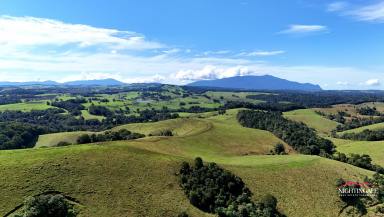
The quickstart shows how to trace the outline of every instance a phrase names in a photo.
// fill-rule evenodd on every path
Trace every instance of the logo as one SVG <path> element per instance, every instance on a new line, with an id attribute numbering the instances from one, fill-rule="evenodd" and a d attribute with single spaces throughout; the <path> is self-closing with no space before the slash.
<path id="1" fill-rule="evenodd" d="M 360 182 L 348 181 L 344 181 L 337 189 L 340 197 L 370 197 L 374 196 L 378 194 L 378 188 L 372 184 L 368 182 Z"/>

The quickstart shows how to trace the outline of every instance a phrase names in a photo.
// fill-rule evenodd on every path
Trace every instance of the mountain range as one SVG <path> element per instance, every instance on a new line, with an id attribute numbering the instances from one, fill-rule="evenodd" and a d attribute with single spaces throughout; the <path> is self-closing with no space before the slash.
<path id="1" fill-rule="evenodd" d="M 250 90 L 293 90 L 312 91 L 316 91 L 321 90 L 321 87 L 318 85 L 307 83 L 300 83 L 279 78 L 270 75 L 266 75 L 262 76 L 239 76 L 220 79 L 212 80 L 202 80 L 191 83 L 186 86 L 213 88 L 237 89 Z M 129 84 L 113 79 L 101 79 L 97 80 L 82 80 L 60 83 L 53 81 L 46 81 L 38 82 L 40 81 L 20 82 L 0 82 L 0 86 L 116 86 L 127 85 Z"/>
<path id="2" fill-rule="evenodd" d="M 220 79 L 212 80 L 202 80 L 198 81 L 188 84 L 188 86 L 200 87 L 217 88 L 233 89 L 256 90 L 294 90 L 313 91 L 317 91 L 322 90 L 320 86 L 315 84 L 307 83 L 301 83 L 287 80 L 279 78 L 269 75 L 264 75 L 262 76 L 239 76 Z"/>

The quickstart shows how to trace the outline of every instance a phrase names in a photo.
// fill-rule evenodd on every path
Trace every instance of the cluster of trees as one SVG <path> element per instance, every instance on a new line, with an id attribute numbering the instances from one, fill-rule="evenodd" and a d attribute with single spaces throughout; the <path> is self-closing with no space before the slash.
<path id="1" fill-rule="evenodd" d="M 126 129 L 122 129 L 118 131 L 107 131 L 103 133 L 93 134 L 89 135 L 87 134 L 83 134 L 77 139 L 77 143 L 80 144 L 94 143 L 99 142 L 110 141 L 127 140 L 131 140 L 145 137 L 145 135 L 139 133 L 135 133 L 127 130 Z"/>
<path id="2" fill-rule="evenodd" d="M 328 107 L 335 104 L 344 104 L 342 103 L 358 104 L 366 102 L 384 102 L 384 92 L 378 91 L 372 92 L 350 91 L 323 91 L 315 92 L 293 91 L 272 91 L 276 94 L 264 94 L 248 95 L 247 98 L 266 101 L 270 103 L 289 102 L 294 102 L 299 105 L 305 107 Z"/>
<path id="3" fill-rule="evenodd" d="M 56 107 L 64 109 L 68 111 L 73 115 L 76 116 L 81 114 L 81 110 L 84 110 L 85 108 L 82 104 L 82 103 L 86 103 L 88 101 L 84 98 L 78 98 L 74 99 L 70 99 L 65 101 L 55 101 L 51 103 L 51 105 Z"/>
<path id="4" fill-rule="evenodd" d="M 167 101 L 172 99 L 172 97 L 171 96 L 162 94 L 161 91 L 157 92 L 148 91 L 144 91 L 140 93 L 140 98 L 145 99 L 149 99 L 157 101 Z"/>
<path id="5" fill-rule="evenodd" d="M 304 107 L 294 103 L 284 103 L 276 102 L 258 103 L 256 104 L 248 102 L 240 101 L 227 101 L 223 107 L 226 109 L 244 108 L 261 110 L 274 111 L 279 111 L 283 112 L 288 111 L 299 109 L 303 109 Z"/>
<path id="6" fill-rule="evenodd" d="M 355 140 L 366 141 L 379 141 L 384 140 L 384 130 L 382 129 L 376 130 L 372 130 L 366 129 L 361 132 L 357 133 L 344 133 L 340 136 L 339 137 L 343 139 Z"/>
<path id="7" fill-rule="evenodd" d="M 29 148 L 34 146 L 37 140 L 39 135 L 45 132 L 45 129 L 40 127 L 27 124 L 24 124 L 13 122 L 9 123 L 0 123 L 0 150 L 12 149 L 16 149 Z"/>
<path id="8" fill-rule="evenodd" d="M 377 111 L 376 107 L 372 107 L 372 108 L 367 106 L 365 107 L 358 108 L 356 109 L 358 113 L 362 115 L 375 116 L 381 116 L 381 113 L 378 111 Z"/>
<path id="9" fill-rule="evenodd" d="M 305 154 L 318 155 L 333 154 L 335 150 L 334 144 L 329 140 L 319 137 L 314 130 L 306 126 L 305 124 L 292 121 L 284 118 L 281 113 L 277 112 L 265 111 L 248 110 L 244 110 L 239 112 L 237 118 L 240 124 L 245 127 L 254 128 L 270 131 L 275 135 L 290 145 L 296 150 L 301 153 Z"/>
<path id="10" fill-rule="evenodd" d="M 25 198 L 24 205 L 21 212 L 12 216 L 16 217 L 69 217 L 73 217 L 77 216 L 77 212 L 74 210 L 72 205 L 66 201 L 65 197 L 61 195 L 40 195 L 38 196 Z"/>
<path id="11" fill-rule="evenodd" d="M 375 171 L 378 173 L 384 174 L 384 168 L 378 165 L 374 164 L 372 164 L 372 160 L 370 156 L 365 154 L 361 155 L 357 154 L 350 154 L 350 156 L 345 155 L 347 154 L 337 152 L 332 156 L 330 156 L 331 159 L 346 163 L 362 168 L 373 171 Z"/>
<path id="12" fill-rule="evenodd" d="M 17 103 L 21 103 L 22 101 L 21 99 L 17 98 L 16 98 L 13 96 L 8 96 L 0 95 L 0 105 L 9 104 Z"/>
<path id="13" fill-rule="evenodd" d="M 176 118 L 178 117 L 178 113 L 172 113 L 168 110 L 163 110 L 147 109 L 140 111 L 138 116 L 134 115 L 127 116 L 123 114 L 114 114 L 102 120 L 102 121 L 95 119 L 86 120 L 82 118 L 77 118 L 70 114 L 64 114 L 64 109 L 53 108 L 45 110 L 34 110 L 29 112 L 15 111 L 8 111 L 0 112 L 0 149 L 13 149 L 33 147 L 37 139 L 40 134 L 68 131 L 99 131 L 106 130 L 119 125 L 131 123 L 150 122 Z"/>
<path id="14" fill-rule="evenodd" d="M 91 104 L 93 105 L 89 106 L 88 110 L 90 114 L 95 115 L 103 116 L 108 117 L 113 115 L 113 112 L 104 106 L 96 105 Z"/>
<path id="15" fill-rule="evenodd" d="M 196 158 L 193 166 L 186 162 L 183 162 L 180 171 L 180 175 L 181 185 L 191 204 L 206 212 L 219 214 L 217 215 L 221 217 L 237 217 L 250 216 L 271 217 L 284 216 L 277 211 L 277 199 L 269 194 L 258 203 L 254 203 L 251 199 L 252 193 L 245 185 L 241 178 L 221 168 L 215 163 L 204 164 L 202 158 Z"/>
<path id="16" fill-rule="evenodd" d="M 328 119 L 335 121 L 339 123 L 344 124 L 346 123 L 346 121 L 345 117 L 350 117 L 351 115 L 343 111 L 339 111 L 335 114 L 327 114 L 320 111 L 314 111 L 318 114 L 327 118 Z"/>

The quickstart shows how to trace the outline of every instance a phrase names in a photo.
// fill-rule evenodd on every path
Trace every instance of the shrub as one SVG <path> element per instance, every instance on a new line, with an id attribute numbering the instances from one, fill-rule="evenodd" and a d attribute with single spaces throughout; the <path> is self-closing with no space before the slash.
<path id="1" fill-rule="evenodd" d="M 61 195 L 39 195 L 41 196 L 30 197 L 26 198 L 22 212 L 22 217 L 65 217 L 76 216 L 76 213 L 73 211 L 71 206 L 66 202 L 65 198 Z"/>
<path id="2" fill-rule="evenodd" d="M 274 153 L 279 155 L 282 154 L 286 154 L 284 145 L 280 143 L 276 144 L 273 151 L 274 151 Z"/>

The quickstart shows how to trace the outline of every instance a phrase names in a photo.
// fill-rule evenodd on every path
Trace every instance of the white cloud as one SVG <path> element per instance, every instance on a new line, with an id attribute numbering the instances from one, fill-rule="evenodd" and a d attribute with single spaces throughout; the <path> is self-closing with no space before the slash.
<path id="1" fill-rule="evenodd" d="M 145 37 L 134 32 L 126 31 L 122 31 L 114 29 L 98 28 L 86 25 L 76 24 L 70 24 L 55 20 L 30 17 L 20 17 L 0 16 L 0 44 L 11 47 L 52 45 L 56 46 L 61 45 L 71 45 L 75 44 L 80 47 L 85 47 L 97 45 L 102 45 L 112 47 L 116 49 L 123 49 L 140 50 L 161 48 L 165 46 L 156 42 L 146 40 Z"/>
<path id="2" fill-rule="evenodd" d="M 207 51 L 203 52 L 204 57 L 205 56 L 214 55 L 221 55 L 228 54 L 232 51 L 226 50 L 220 50 L 216 51 Z"/>
<path id="3" fill-rule="evenodd" d="M 309 33 L 324 32 L 328 31 L 328 28 L 326 26 L 322 25 L 310 25 L 292 24 L 294 25 L 290 25 L 287 29 L 280 32 L 280 33 L 287 34 L 304 34 Z"/>
<path id="4" fill-rule="evenodd" d="M 238 55 L 243 56 L 260 56 L 258 57 L 267 56 L 273 56 L 282 54 L 286 53 L 285 51 L 281 50 L 278 50 L 274 51 L 261 51 L 247 52 L 243 52 Z"/>
<path id="5" fill-rule="evenodd" d="M 328 9 L 327 10 L 331 12 L 336 12 L 343 16 L 349 16 L 354 18 L 357 20 L 362 21 L 377 22 L 381 23 L 384 22 L 384 1 L 380 0 L 375 3 L 371 4 L 355 4 L 344 2 L 335 2 L 328 5 Z"/>
<path id="6" fill-rule="evenodd" d="M 342 1 L 339 1 L 335 2 L 328 4 L 327 9 L 327 11 L 332 12 L 339 11 L 343 10 L 348 7 L 349 4 L 346 2 Z"/>
<path id="7" fill-rule="evenodd" d="M 207 80 L 210 79 L 219 79 L 228 77 L 239 76 L 254 74 L 254 72 L 243 66 L 239 66 L 227 68 L 222 68 L 215 66 L 211 65 L 207 65 L 201 69 L 193 70 L 181 70 L 175 73 L 174 76 L 177 79 L 183 81 Z"/>
<path id="8" fill-rule="evenodd" d="M 379 86 L 380 84 L 380 83 L 379 79 L 370 79 L 366 81 L 365 84 L 365 85 L 372 86 Z"/>
<path id="9" fill-rule="evenodd" d="M 358 8 L 358 9 L 347 12 L 347 14 L 355 16 L 358 19 L 364 21 L 369 21 L 384 22 L 384 1 L 382 1 L 375 4 L 365 6 Z"/>
<path id="10" fill-rule="evenodd" d="M 181 52 L 181 49 L 175 48 L 171 49 L 162 51 L 163 53 L 168 54 L 175 54 Z"/>

